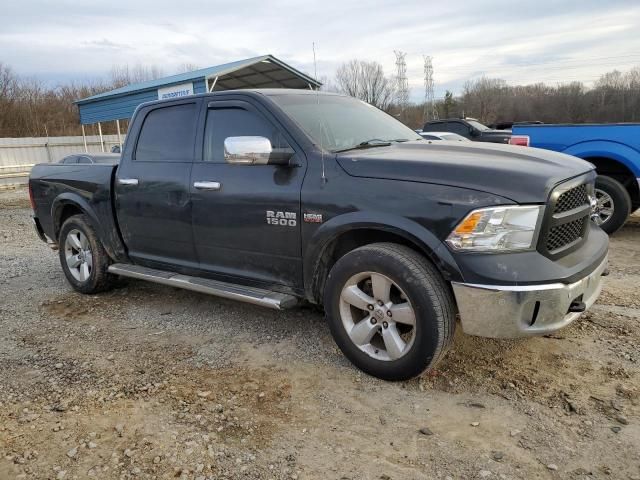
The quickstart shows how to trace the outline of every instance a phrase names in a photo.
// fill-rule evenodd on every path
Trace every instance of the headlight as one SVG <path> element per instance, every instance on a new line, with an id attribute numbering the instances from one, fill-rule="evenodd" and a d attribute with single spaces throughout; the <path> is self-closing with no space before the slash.
<path id="1" fill-rule="evenodd" d="M 456 250 L 477 251 L 499 251 L 524 250 L 532 248 L 535 240 L 536 228 L 543 206 L 508 206 L 477 209 L 468 214 L 451 233 L 446 240 L 449 245 Z"/>

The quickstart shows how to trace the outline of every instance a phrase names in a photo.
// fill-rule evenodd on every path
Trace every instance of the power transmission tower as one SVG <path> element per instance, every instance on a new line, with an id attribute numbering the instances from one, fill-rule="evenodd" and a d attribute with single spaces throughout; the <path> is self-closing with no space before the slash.
<path id="1" fill-rule="evenodd" d="M 424 81 L 425 91 L 423 115 L 425 122 L 438 119 L 438 113 L 435 102 L 433 74 L 432 56 L 423 56 L 424 60 Z"/>
<path id="2" fill-rule="evenodd" d="M 397 70 L 396 75 L 396 100 L 402 114 L 408 106 L 409 98 L 408 82 L 406 74 L 406 61 L 405 59 L 406 53 L 404 52 L 394 50 L 396 58 L 396 66 Z"/>

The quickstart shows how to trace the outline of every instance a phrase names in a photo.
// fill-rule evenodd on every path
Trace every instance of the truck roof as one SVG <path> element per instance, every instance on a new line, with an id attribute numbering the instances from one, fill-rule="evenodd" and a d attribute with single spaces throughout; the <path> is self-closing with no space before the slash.
<path id="1" fill-rule="evenodd" d="M 294 95 L 331 96 L 348 96 L 339 93 L 318 91 L 316 90 L 296 89 L 276 88 L 270 88 L 258 89 L 246 88 L 248 89 L 225 90 L 223 91 L 203 93 L 192 95 L 188 97 L 182 97 L 171 99 L 156 100 L 144 103 L 139 106 L 166 103 L 180 100 L 184 100 L 188 98 L 215 97 L 225 95 L 225 96 L 234 94 L 271 96 Z"/>

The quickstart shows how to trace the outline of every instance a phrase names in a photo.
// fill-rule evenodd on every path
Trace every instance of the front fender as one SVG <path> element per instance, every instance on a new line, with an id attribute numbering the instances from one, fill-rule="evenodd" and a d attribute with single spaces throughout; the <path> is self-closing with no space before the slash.
<path id="1" fill-rule="evenodd" d="M 453 281 L 461 281 L 462 276 L 456 263 L 449 251 L 435 235 L 418 223 L 405 217 L 384 213 L 365 211 L 358 211 L 343 214 L 332 218 L 320 226 L 307 241 L 304 257 L 304 284 L 308 298 L 313 298 L 314 287 L 317 283 L 316 274 L 324 259 L 328 247 L 344 233 L 358 229 L 376 230 L 381 232 L 392 233 L 405 239 L 415 246 L 429 258 L 443 275 L 446 280 Z"/>
<path id="2" fill-rule="evenodd" d="M 588 141 L 575 144 L 565 149 L 562 153 L 571 155 L 585 159 L 599 157 L 615 160 L 624 165 L 637 177 L 640 177 L 640 152 L 624 144 L 610 141 L 599 140 L 597 141 Z"/>

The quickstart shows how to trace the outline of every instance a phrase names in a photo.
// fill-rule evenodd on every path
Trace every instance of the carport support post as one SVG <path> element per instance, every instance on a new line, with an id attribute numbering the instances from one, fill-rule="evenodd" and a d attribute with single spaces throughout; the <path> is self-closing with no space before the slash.
<path id="1" fill-rule="evenodd" d="M 209 87 L 209 92 L 213 92 L 213 91 L 218 79 L 218 76 L 216 76 L 213 81 L 210 88 Z"/>
<path id="2" fill-rule="evenodd" d="M 101 147 L 101 151 L 104 153 L 105 151 L 103 137 L 101 126 L 101 124 L 102 123 L 98 122 L 98 128 L 100 140 Z"/>
<path id="3" fill-rule="evenodd" d="M 116 123 L 118 139 L 120 148 L 121 153 L 122 151 L 122 141 L 121 132 L 120 128 L 119 119 L 116 119 Z"/>
<path id="4" fill-rule="evenodd" d="M 86 137 L 84 124 L 81 124 L 82 133 L 84 146 L 85 150 L 85 153 L 88 153 L 87 142 Z"/>

